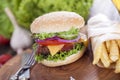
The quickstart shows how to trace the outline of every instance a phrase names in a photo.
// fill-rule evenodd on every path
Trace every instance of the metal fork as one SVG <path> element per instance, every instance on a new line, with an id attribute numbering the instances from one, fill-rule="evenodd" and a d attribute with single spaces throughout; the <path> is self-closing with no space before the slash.
<path id="1" fill-rule="evenodd" d="M 20 80 L 19 77 L 21 75 L 26 71 L 29 69 L 31 69 L 29 68 L 35 64 L 34 55 L 36 53 L 32 52 L 32 54 L 28 56 L 29 55 L 25 56 L 24 60 L 25 59 L 26 59 L 25 62 L 20 68 L 10 79 L 11 80 Z"/>

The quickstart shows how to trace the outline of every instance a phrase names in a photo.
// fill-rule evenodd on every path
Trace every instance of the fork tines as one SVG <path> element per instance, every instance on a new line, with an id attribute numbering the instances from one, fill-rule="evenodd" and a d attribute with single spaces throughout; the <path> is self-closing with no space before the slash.
<path id="1" fill-rule="evenodd" d="M 26 62 L 25 61 L 25 65 L 31 66 L 34 65 L 35 61 L 34 57 L 35 53 L 34 52 L 29 56 L 28 57 L 28 58 Z"/>

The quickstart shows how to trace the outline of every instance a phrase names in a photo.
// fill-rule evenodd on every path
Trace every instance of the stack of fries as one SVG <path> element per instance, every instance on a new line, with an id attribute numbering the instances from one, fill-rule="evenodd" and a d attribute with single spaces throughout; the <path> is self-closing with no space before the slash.
<path id="1" fill-rule="evenodd" d="M 106 41 L 101 44 L 97 49 L 94 55 L 93 65 L 94 64 L 98 64 L 99 62 L 100 60 L 102 64 L 105 68 L 106 68 L 110 67 L 113 63 L 115 66 L 115 73 L 120 73 L 120 40 L 109 40 L 111 41 Z"/>
<path id="2" fill-rule="evenodd" d="M 117 22 L 110 20 L 106 15 L 99 13 L 101 14 L 98 14 L 90 18 L 87 23 L 88 38 L 90 39 L 92 47 L 93 55 L 94 61 L 93 59 L 93 64 L 97 64 L 100 67 L 111 68 L 115 69 L 115 73 L 120 73 L 120 22 L 115 21 Z M 115 5 L 120 9 L 120 0 L 112 0 Z"/>

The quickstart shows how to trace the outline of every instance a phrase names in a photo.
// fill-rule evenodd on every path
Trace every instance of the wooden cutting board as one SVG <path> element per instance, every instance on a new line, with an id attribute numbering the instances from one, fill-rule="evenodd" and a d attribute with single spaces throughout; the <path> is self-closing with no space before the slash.
<path id="1" fill-rule="evenodd" d="M 71 64 L 64 66 L 52 68 L 47 67 L 41 64 L 35 64 L 31 69 L 31 76 L 30 80 L 71 80 L 69 79 L 78 80 L 120 80 L 120 74 L 116 74 L 115 75 L 114 70 L 107 69 L 103 69 L 96 66 L 92 65 L 92 58 L 89 50 L 87 50 L 83 57 L 78 60 L 75 62 Z M 1 69 L 0 67 L 0 80 L 9 80 L 9 78 L 12 74 L 16 72 L 16 71 L 19 67 L 21 63 L 21 55 L 18 55 L 16 56 L 5 64 Z"/>

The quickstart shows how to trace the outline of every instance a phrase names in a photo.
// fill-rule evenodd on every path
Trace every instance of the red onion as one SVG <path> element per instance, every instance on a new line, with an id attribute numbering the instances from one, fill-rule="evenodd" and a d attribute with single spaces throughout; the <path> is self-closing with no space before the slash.
<path id="1" fill-rule="evenodd" d="M 60 42 L 70 43 L 73 42 L 77 42 L 80 38 L 80 34 L 76 39 L 68 40 L 62 39 L 56 36 L 51 38 L 47 38 L 43 40 L 37 39 L 34 41 L 39 42 L 43 42 L 47 40 L 56 40 Z"/>

